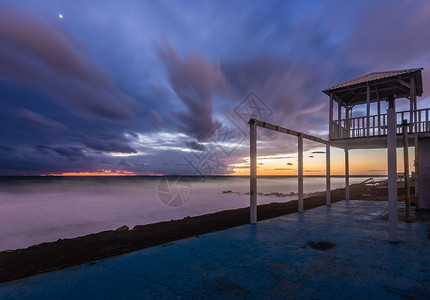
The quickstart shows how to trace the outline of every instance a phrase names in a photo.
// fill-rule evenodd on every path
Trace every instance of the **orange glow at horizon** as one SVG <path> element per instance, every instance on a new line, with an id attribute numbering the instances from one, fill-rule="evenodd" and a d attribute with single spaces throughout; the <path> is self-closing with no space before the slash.
<path id="1" fill-rule="evenodd" d="M 387 158 L 386 149 L 371 149 L 369 150 L 349 150 L 349 157 L 350 175 L 364 175 L 368 176 L 377 175 L 387 175 Z M 281 155 L 287 158 L 280 159 L 275 156 L 257 156 L 257 175 L 298 175 L 298 161 L 297 154 L 290 155 Z M 314 149 L 314 153 L 310 152 L 304 152 L 304 175 L 326 175 L 326 167 L 325 163 L 326 155 Z M 344 175 L 345 171 L 344 150 L 331 147 L 331 175 Z M 249 162 L 249 157 L 244 157 L 242 163 L 229 165 L 234 172 L 234 175 L 250 175 Z M 398 172 L 403 172 L 403 150 L 398 148 L 397 155 L 397 166 Z M 414 150 L 411 146 L 409 149 L 409 170 L 414 171 L 413 159 L 414 157 Z"/>
<path id="2" fill-rule="evenodd" d="M 53 174 L 45 174 L 41 176 L 136 176 L 137 174 L 133 172 L 125 171 L 118 171 L 108 170 L 100 169 L 102 170 L 98 170 L 95 172 L 69 172 Z"/>

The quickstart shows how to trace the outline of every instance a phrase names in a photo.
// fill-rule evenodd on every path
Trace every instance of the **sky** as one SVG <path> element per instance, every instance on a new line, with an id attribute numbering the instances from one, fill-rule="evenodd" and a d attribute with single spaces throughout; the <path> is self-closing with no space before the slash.
<path id="1" fill-rule="evenodd" d="M 371 72 L 423 67 L 424 94 L 418 101 L 418 108 L 430 106 L 430 99 L 425 87 L 430 85 L 430 2 L 426 1 L 222 1 L 102 1 L 0 0 L 0 175 L 80 175 L 228 174 L 249 175 L 249 129 L 247 122 L 250 116 L 285 127 L 324 138 L 328 136 L 328 98 L 321 90 Z M 297 142 L 295 138 L 261 129 L 258 134 L 258 174 L 297 174 Z M 385 150 L 354 151 L 350 153 L 351 174 L 387 174 Z M 305 142 L 305 174 L 325 174 L 325 149 L 315 142 Z M 343 150 L 332 149 L 332 174 L 343 174 Z"/>

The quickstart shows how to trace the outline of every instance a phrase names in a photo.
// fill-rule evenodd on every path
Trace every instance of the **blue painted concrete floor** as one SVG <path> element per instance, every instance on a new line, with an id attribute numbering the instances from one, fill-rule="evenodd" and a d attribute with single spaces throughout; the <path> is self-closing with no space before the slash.
<path id="1" fill-rule="evenodd" d="M 183 240 L 83 265 L 32 277 L 0 285 L 0 299 L 145 299 L 164 298 L 168 299 L 245 298 L 262 299 L 266 298 L 317 299 L 337 298 L 368 299 L 399 299 L 403 298 L 430 299 L 430 240 L 426 237 L 430 226 L 428 222 L 399 223 L 399 243 L 388 243 L 387 202 L 343 201 L 334 204 L 330 207 L 321 207 L 260 222 L 256 225 L 246 225 Z M 308 242 L 331 242 L 336 247 L 324 251 L 313 249 Z"/>

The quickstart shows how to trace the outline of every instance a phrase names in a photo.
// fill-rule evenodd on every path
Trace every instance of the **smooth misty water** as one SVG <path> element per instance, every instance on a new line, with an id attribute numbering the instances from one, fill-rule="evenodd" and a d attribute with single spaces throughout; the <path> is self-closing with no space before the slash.
<path id="1" fill-rule="evenodd" d="M 107 230 L 111 230 L 127 224 L 131 229 L 136 225 L 200 215 L 225 210 L 249 206 L 249 183 L 249 177 L 207 177 L 205 181 L 198 177 L 184 177 L 175 183 L 175 178 L 167 178 L 168 186 L 164 177 L 23 177 L 14 178 L 3 177 L 0 181 L 0 250 L 21 248 L 43 242 L 54 241 L 61 238 L 70 238 Z M 297 192 L 297 177 L 268 177 L 258 179 L 258 192 L 267 194 L 274 192 L 286 193 Z M 325 177 L 305 177 L 304 182 L 304 192 L 308 193 L 325 190 Z M 294 196 L 278 197 L 274 196 L 258 196 L 258 203 L 285 202 L 298 198 Z M 331 178 L 332 189 L 344 186 L 344 178 Z M 361 182 L 369 177 L 350 178 L 351 183 Z M 223 193 L 223 191 L 232 191 L 232 193 Z"/>

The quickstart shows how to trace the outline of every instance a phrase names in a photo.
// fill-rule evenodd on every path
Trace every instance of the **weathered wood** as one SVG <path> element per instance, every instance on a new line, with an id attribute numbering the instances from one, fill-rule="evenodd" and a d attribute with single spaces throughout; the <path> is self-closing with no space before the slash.
<path id="1" fill-rule="evenodd" d="M 257 125 L 255 119 L 251 119 L 249 122 L 250 128 L 250 224 L 257 224 Z"/>

